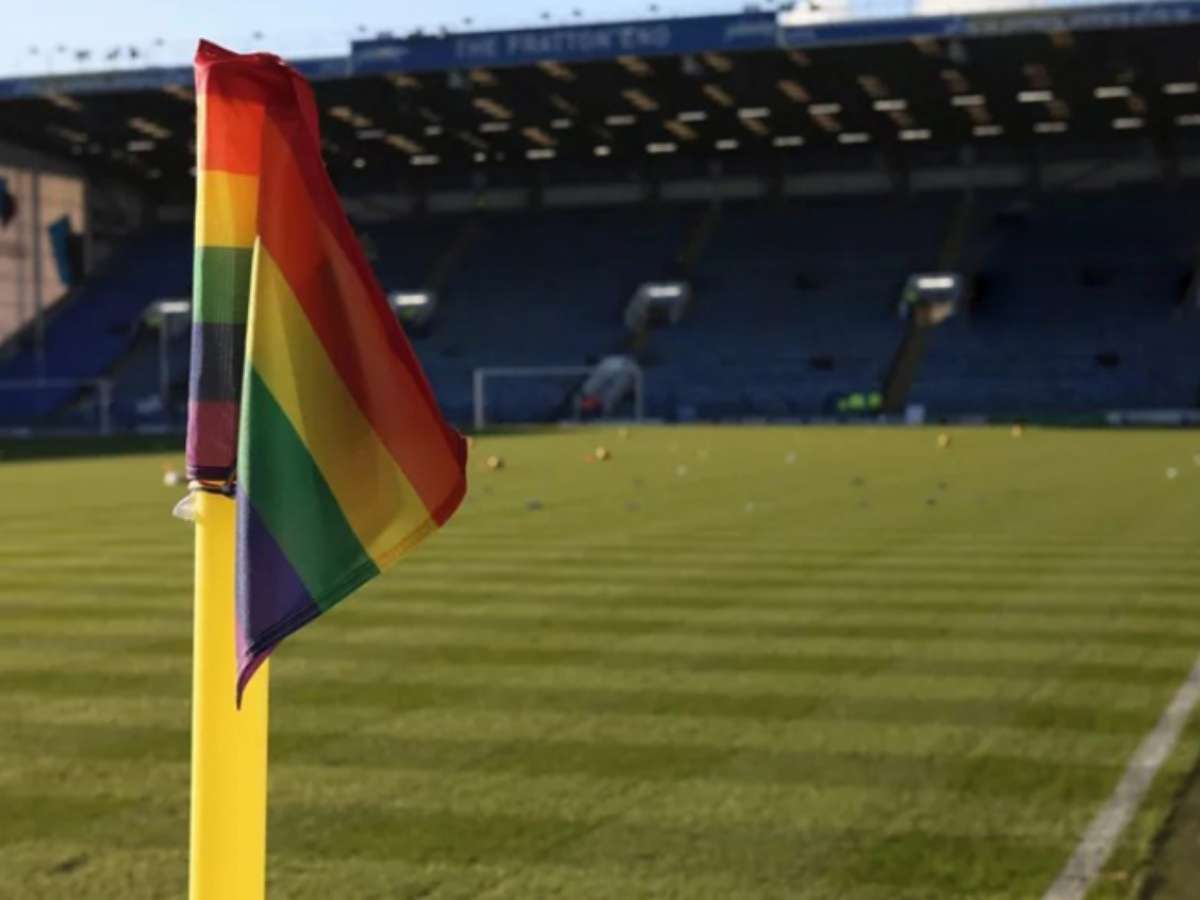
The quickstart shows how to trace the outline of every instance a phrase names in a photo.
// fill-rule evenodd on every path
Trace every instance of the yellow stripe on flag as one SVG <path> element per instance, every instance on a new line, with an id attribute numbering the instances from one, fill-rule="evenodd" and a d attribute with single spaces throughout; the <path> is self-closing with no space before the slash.
<path id="1" fill-rule="evenodd" d="M 359 408 L 329 358 L 283 274 L 261 243 L 256 248 L 251 294 L 251 329 L 247 339 L 247 356 L 297 432 L 329 486 L 361 545 L 381 569 L 436 527 L 420 497 Z"/>
<path id="2" fill-rule="evenodd" d="M 238 174 L 216 170 L 198 170 L 195 244 L 199 247 L 251 247 L 255 241 L 257 229 L 258 179 L 256 175 Z"/>

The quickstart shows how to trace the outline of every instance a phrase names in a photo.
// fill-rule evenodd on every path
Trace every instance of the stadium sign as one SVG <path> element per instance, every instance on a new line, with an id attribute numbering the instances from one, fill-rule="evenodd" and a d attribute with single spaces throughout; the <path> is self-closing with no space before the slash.
<path id="1" fill-rule="evenodd" d="M 373 73 L 439 71 L 485 66 L 510 67 L 553 61 L 567 62 L 611 59 L 624 55 L 655 56 L 891 42 L 923 38 L 984 38 L 1027 33 L 1079 32 L 1177 26 L 1200 22 L 1200 0 L 1169 0 L 1165 2 L 1129 2 L 1086 7 L 1046 8 L 990 14 L 964 14 L 836 21 L 810 21 L 811 9 L 781 13 L 752 13 L 517 30 L 375 39 L 353 42 L 349 56 L 294 60 L 290 64 L 311 81 Z M 119 93 L 156 90 L 171 86 L 190 86 L 193 77 L 189 67 L 160 67 L 80 74 L 0 78 L 0 100 L 59 94 Z"/>
<path id="2" fill-rule="evenodd" d="M 778 28 L 774 14 L 763 13 L 522 30 L 363 41 L 353 43 L 351 61 L 354 72 L 442 70 L 483 66 L 516 66 L 546 61 L 573 61 L 607 59 L 624 55 L 672 55 L 710 51 L 762 49 L 777 45 Z"/>

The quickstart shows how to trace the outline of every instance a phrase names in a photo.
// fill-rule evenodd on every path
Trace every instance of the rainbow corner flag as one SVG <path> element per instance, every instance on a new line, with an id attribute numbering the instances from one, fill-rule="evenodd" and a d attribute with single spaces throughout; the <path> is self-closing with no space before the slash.
<path id="1" fill-rule="evenodd" d="M 202 41 L 194 63 L 198 108 L 196 237 L 192 355 L 187 450 L 189 477 L 204 489 L 228 491 L 236 496 L 237 701 L 252 675 L 280 641 L 356 590 L 449 519 L 465 494 L 465 440 L 443 420 L 428 383 L 355 238 L 322 162 L 316 105 L 307 82 L 278 58 L 264 54 L 238 55 Z"/>

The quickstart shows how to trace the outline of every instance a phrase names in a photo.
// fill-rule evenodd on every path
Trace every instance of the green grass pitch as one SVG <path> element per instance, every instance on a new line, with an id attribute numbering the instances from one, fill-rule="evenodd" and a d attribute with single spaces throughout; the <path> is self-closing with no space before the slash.
<path id="1" fill-rule="evenodd" d="M 1200 652 L 1200 437 L 1196 433 L 954 429 L 949 449 L 937 448 L 937 429 L 695 428 L 617 430 L 613 428 L 485 436 L 472 449 L 470 496 L 455 521 L 392 571 L 287 642 L 272 663 L 269 896 L 280 898 L 568 898 L 572 900 L 781 898 L 1038 900 Z M 189 744 L 191 532 L 168 514 L 182 490 L 162 486 L 163 456 L 0 463 L 0 898 L 182 898 L 185 894 Z M 1145 855 L 1200 747 L 1200 722 L 1192 721 L 1092 896 L 1126 898 L 1136 889 Z M 613 453 L 609 462 L 584 461 L 600 443 Z M 505 458 L 501 472 L 483 468 L 487 454 Z"/>

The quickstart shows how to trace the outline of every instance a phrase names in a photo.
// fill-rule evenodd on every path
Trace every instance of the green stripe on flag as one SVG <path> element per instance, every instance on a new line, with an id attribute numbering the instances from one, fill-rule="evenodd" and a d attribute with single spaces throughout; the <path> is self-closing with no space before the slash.
<path id="1" fill-rule="evenodd" d="M 194 261 L 194 295 L 195 301 L 194 322 L 207 324 L 245 324 L 247 316 L 253 248 L 205 247 L 195 248 Z"/>
<path id="2" fill-rule="evenodd" d="M 345 596 L 348 579 L 356 586 L 379 570 L 360 544 L 322 474 L 261 376 L 249 367 L 241 419 L 238 475 L 240 484 L 315 601 L 324 609 Z"/>

